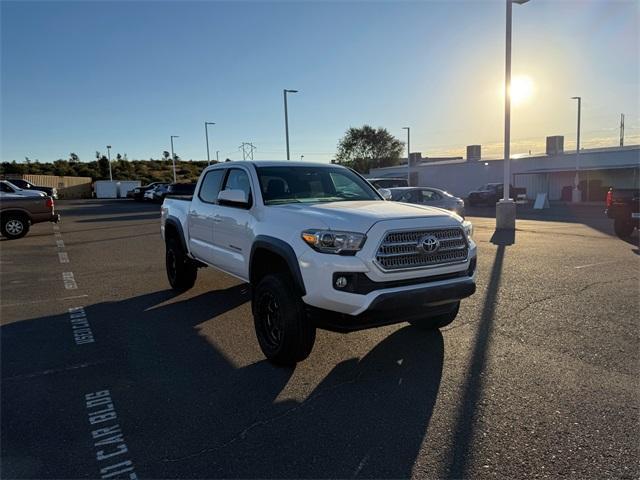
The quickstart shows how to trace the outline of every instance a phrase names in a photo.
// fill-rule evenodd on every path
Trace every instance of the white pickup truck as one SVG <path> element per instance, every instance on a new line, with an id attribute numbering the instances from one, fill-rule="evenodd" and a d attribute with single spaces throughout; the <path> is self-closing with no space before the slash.
<path id="1" fill-rule="evenodd" d="M 161 208 L 161 231 L 166 244 L 166 266 L 169 282 L 174 289 L 183 290 L 193 287 L 199 267 L 211 266 L 252 285 L 252 310 L 257 338 L 264 355 L 275 364 L 293 364 L 306 358 L 311 352 L 315 339 L 316 327 L 345 332 L 407 321 L 421 329 L 438 329 L 451 323 L 458 313 L 460 300 L 475 293 L 476 251 L 471 225 L 452 212 L 436 208 L 388 201 L 359 174 L 342 166 L 296 162 L 224 162 L 205 168 L 199 179 L 192 197 L 166 198 Z"/>

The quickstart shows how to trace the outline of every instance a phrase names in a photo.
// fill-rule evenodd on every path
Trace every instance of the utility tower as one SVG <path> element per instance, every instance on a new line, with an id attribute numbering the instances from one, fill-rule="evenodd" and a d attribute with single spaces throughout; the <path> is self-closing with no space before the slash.
<path id="1" fill-rule="evenodd" d="M 249 160 L 253 161 L 254 157 L 253 153 L 257 148 L 251 143 L 243 142 L 239 147 L 242 151 L 243 156 L 243 160 Z"/>

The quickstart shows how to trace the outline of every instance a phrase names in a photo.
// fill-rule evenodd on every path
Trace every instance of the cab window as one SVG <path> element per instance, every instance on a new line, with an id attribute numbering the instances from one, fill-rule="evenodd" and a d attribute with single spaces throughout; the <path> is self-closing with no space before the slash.
<path id="1" fill-rule="evenodd" d="M 217 203 L 217 199 L 225 171 L 224 169 L 215 169 L 208 172 L 203 179 L 198 196 L 199 196 L 200 200 L 206 203 Z"/>

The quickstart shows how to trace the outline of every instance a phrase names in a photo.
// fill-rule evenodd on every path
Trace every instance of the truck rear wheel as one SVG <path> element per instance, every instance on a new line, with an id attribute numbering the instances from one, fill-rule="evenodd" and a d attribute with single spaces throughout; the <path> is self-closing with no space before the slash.
<path id="1" fill-rule="evenodd" d="M 421 330 L 435 330 L 451 324 L 456 317 L 458 313 L 460 305 L 460 301 L 454 303 L 451 310 L 451 311 L 447 313 L 431 317 L 410 321 L 409 323 L 413 326 Z"/>
<path id="2" fill-rule="evenodd" d="M 256 335 L 260 346 L 267 359 L 278 365 L 294 365 L 308 357 L 315 343 L 316 328 L 306 314 L 306 309 L 289 276 L 283 273 L 266 275 L 258 284 L 253 295 L 252 308 Z"/>
<path id="3" fill-rule="evenodd" d="M 631 236 L 634 230 L 635 226 L 631 221 L 624 219 L 616 218 L 614 222 L 614 228 L 616 235 L 620 238 L 625 239 Z"/>
<path id="4" fill-rule="evenodd" d="M 24 237 L 28 232 L 30 227 L 28 219 L 25 216 L 16 214 L 12 214 L 2 217 L 0 228 L 3 236 L 8 239 L 18 239 Z"/>
<path id="5" fill-rule="evenodd" d="M 193 261 L 187 257 L 186 253 L 178 240 L 174 238 L 168 238 L 166 242 L 166 269 L 169 282 L 172 288 L 176 290 L 187 290 L 193 287 L 197 277 L 197 267 Z"/>

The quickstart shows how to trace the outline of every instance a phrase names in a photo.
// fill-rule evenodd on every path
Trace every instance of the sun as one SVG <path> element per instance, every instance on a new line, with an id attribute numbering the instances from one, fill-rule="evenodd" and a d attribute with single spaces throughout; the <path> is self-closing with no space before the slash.
<path id="1" fill-rule="evenodd" d="M 524 75 L 515 75 L 511 81 L 511 101 L 514 106 L 520 105 L 530 99 L 534 93 L 535 87 L 531 77 Z"/>

